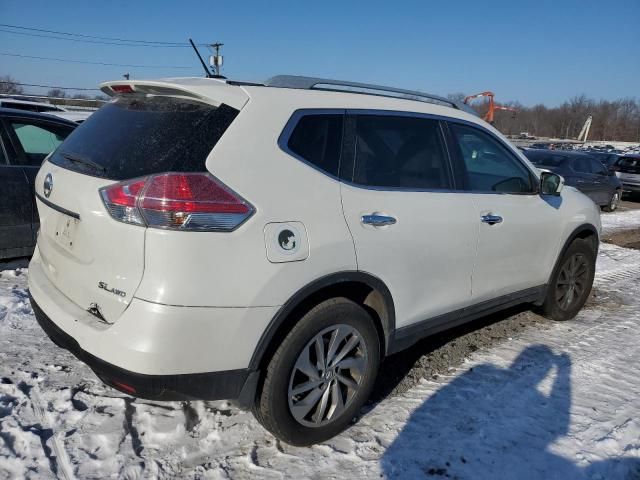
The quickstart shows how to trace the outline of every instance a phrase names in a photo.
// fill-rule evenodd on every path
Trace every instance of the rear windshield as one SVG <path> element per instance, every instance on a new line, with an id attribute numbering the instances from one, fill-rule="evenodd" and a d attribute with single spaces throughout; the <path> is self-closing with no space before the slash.
<path id="1" fill-rule="evenodd" d="M 539 166 L 558 167 L 565 161 L 565 157 L 559 155 L 555 155 L 551 154 L 541 155 L 536 152 L 525 152 L 525 155 L 534 165 Z"/>
<path id="2" fill-rule="evenodd" d="M 224 104 L 217 107 L 193 101 L 166 97 L 136 98 L 120 98 L 102 107 L 79 126 L 53 154 L 48 161 L 59 166 L 86 174 L 116 180 L 122 180 L 167 171 L 204 171 L 206 157 L 237 115 L 237 110 Z"/>

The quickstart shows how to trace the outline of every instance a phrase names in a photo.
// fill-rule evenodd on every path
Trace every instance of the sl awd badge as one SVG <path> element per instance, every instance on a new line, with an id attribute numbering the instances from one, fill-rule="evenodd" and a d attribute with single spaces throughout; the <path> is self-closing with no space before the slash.
<path id="1" fill-rule="evenodd" d="M 273 263 L 280 263 L 305 260 L 309 255 L 309 247 L 306 230 L 304 226 L 301 222 L 279 222 L 266 224 L 264 231 L 267 256 L 268 260 Z"/>

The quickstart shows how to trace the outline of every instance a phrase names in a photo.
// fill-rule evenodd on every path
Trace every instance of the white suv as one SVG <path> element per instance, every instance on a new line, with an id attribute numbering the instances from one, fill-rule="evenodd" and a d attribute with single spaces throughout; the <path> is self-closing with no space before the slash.
<path id="1" fill-rule="evenodd" d="M 260 422 L 280 439 L 299 446 L 332 437 L 347 426 L 370 394 L 381 359 L 411 345 L 421 338 L 515 304 L 530 302 L 554 319 L 573 318 L 585 302 L 592 284 L 600 227 L 599 210 L 584 194 L 563 185 L 561 176 L 537 170 L 492 127 L 449 100 L 417 92 L 303 77 L 275 77 L 263 85 L 199 78 L 104 83 L 101 89 L 115 98 L 74 131 L 43 165 L 35 182 L 41 229 L 28 275 L 33 308 L 42 327 L 54 341 L 87 363 L 105 383 L 131 395 L 157 399 L 231 399 L 252 408 Z"/>

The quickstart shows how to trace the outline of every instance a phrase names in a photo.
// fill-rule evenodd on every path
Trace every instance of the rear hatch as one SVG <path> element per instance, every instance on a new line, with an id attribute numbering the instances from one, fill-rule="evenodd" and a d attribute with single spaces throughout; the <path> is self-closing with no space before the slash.
<path id="1" fill-rule="evenodd" d="M 40 224 L 38 247 L 48 277 L 61 292 L 77 305 L 109 323 L 114 323 L 130 303 L 144 273 L 145 223 L 134 225 L 117 219 L 105 205 L 100 189 L 131 180 L 165 172 L 205 172 L 205 159 L 239 112 L 237 91 L 229 95 L 235 108 L 221 101 L 186 92 L 167 85 L 154 86 L 162 95 L 149 93 L 149 82 L 138 90 L 135 85 L 128 84 L 114 100 L 95 113 L 69 136 L 43 165 L 36 179 L 36 193 Z M 215 82 L 210 90 L 240 89 Z"/>

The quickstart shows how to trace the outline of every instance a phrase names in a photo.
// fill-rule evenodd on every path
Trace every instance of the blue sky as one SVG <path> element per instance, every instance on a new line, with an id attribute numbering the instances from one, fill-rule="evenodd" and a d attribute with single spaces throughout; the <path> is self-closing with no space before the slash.
<path id="1" fill-rule="evenodd" d="M 396 86 L 442 94 L 461 92 L 469 94 L 491 89 L 499 102 L 517 100 L 526 105 L 541 103 L 555 105 L 582 92 L 594 98 L 640 97 L 640 0 L 578 1 L 571 0 L 503 1 L 332 1 L 313 2 L 297 1 L 270 2 L 232 1 L 62 1 L 0 0 L 0 23 L 82 34 L 145 40 L 177 42 L 193 37 L 196 42 L 224 41 L 225 75 L 235 79 L 258 81 L 280 73 L 320 76 Z M 91 44 L 10 34 L 0 30 L 0 52 L 110 63 L 194 67 L 187 69 L 148 69 L 77 64 L 23 59 L 0 55 L 0 75 L 8 74 L 25 83 L 81 87 L 94 87 L 101 81 L 116 79 L 128 71 L 134 79 L 202 74 L 196 59 L 189 48 L 146 48 Z"/>

